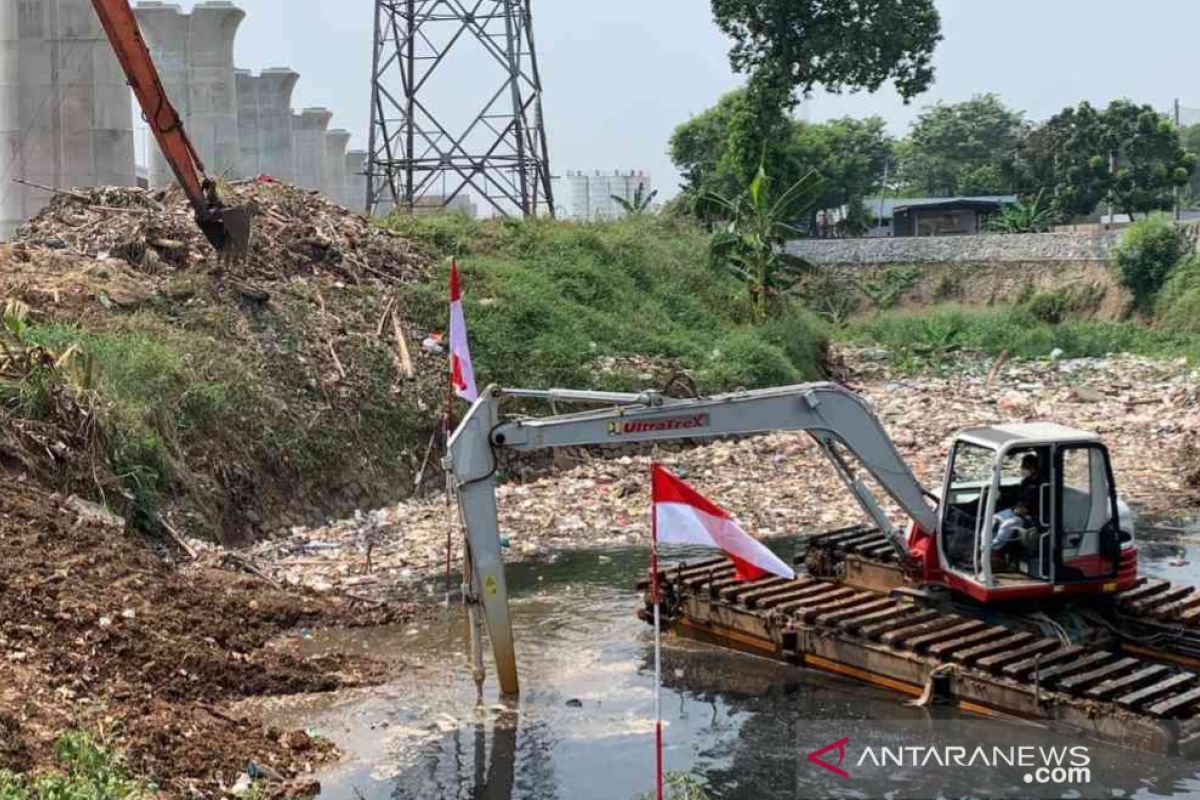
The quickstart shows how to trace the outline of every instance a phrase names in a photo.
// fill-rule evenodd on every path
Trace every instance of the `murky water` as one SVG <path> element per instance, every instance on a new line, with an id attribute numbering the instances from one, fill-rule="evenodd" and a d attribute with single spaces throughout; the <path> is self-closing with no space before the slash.
<path id="1" fill-rule="evenodd" d="M 463 624 L 458 612 L 414 628 L 322 633 L 300 645 L 309 650 L 352 649 L 402 658 L 409 666 L 400 679 L 384 687 L 282 703 L 268 712 L 275 722 L 315 729 L 350 752 L 348 761 L 321 776 L 325 798 L 429 798 L 433 800 L 600 800 L 632 798 L 653 788 L 653 686 L 651 630 L 634 617 L 641 600 L 631 587 L 646 567 L 645 551 L 567 553 L 551 563 L 516 564 L 509 573 L 523 692 L 517 706 L 475 706 L 475 688 L 467 666 Z M 763 798 L 970 797 L 1200 797 L 1200 764 L 1120 750 L 1029 724 L 975 718 L 953 710 L 909 708 L 898 696 L 837 678 L 673 637 L 664 643 L 666 769 L 702 780 L 713 797 L 752 800 Z M 1150 535 L 1142 541 L 1147 570 L 1175 580 L 1200 582 L 1200 547 L 1171 535 Z M 887 747 L 984 747 L 971 766 L 925 759 L 920 766 L 878 763 Z M 1084 746 L 1088 774 L 1063 774 L 1040 783 L 1030 764 L 1071 746 Z M 806 754 L 848 736 L 843 778 L 807 760 Z M 493 703 L 497 690 L 489 678 L 484 698 Z M 823 758 L 837 765 L 837 750 Z"/>

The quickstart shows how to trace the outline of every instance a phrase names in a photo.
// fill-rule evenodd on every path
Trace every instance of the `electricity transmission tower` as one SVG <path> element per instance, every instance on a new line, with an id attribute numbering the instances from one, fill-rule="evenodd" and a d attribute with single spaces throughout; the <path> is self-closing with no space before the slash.
<path id="1" fill-rule="evenodd" d="M 529 0 L 376 0 L 375 35 L 372 81 L 367 204 L 369 211 L 437 209 L 465 202 L 477 202 L 500 215 L 534 217 L 544 210 L 553 215 L 554 204 Z"/>

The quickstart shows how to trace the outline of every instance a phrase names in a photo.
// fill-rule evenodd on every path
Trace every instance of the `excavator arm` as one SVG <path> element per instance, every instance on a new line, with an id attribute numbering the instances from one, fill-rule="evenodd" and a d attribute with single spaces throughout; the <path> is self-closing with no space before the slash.
<path id="1" fill-rule="evenodd" d="M 186 132 L 179 114 L 169 100 L 129 2 L 125 0 L 92 0 L 93 5 L 122 68 L 158 144 L 195 211 L 197 224 L 217 251 L 245 252 L 250 237 L 250 216 L 244 208 L 226 208 L 218 198 L 215 182 L 206 176 L 205 167 Z"/>
<path id="2" fill-rule="evenodd" d="M 689 439 L 801 429 L 813 437 L 865 512 L 879 525 L 902 555 L 907 555 L 902 539 L 864 482 L 858 478 L 840 451 L 847 450 L 916 524 L 929 533 L 937 528 L 937 515 L 925 491 L 898 452 L 877 418 L 862 398 L 833 383 L 816 383 L 693 399 L 671 399 L 655 393 L 623 394 L 596 392 L 505 390 L 490 386 L 475 403 L 450 440 L 445 465 L 452 478 L 466 532 L 472 593 L 482 604 L 502 693 L 515 694 L 519 688 L 498 527 L 495 485 L 498 450 L 528 451 L 560 447 Z M 499 418 L 499 402 L 504 396 L 564 403 L 606 404 L 612 406 L 601 410 L 504 422 Z"/>

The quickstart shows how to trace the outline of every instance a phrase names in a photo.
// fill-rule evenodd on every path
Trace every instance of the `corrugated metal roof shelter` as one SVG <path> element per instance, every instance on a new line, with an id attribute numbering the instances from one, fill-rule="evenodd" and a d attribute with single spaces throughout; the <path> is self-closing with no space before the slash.
<path id="1" fill-rule="evenodd" d="M 871 216 L 875 218 L 875 226 L 867 235 L 872 237 L 905 236 L 918 235 L 912 232 L 901 232 L 896 229 L 895 217 L 897 209 L 911 210 L 919 208 L 932 212 L 935 207 L 956 203 L 980 203 L 989 204 L 993 211 L 987 213 L 992 213 L 1007 204 L 1015 204 L 1018 200 L 1017 195 L 994 195 L 988 196 L 939 197 L 938 198 L 920 197 L 869 198 L 863 199 L 864 206 Z M 957 232 L 976 232 L 974 231 L 953 231 Z M 919 235 L 931 235 L 926 232 Z"/>
<path id="2" fill-rule="evenodd" d="M 953 198 L 939 201 L 895 206 L 893 216 L 893 235 L 898 237 L 907 236 L 935 236 L 978 233 L 982 231 L 988 217 L 999 212 L 1003 205 L 1002 201 L 997 199 Z"/>

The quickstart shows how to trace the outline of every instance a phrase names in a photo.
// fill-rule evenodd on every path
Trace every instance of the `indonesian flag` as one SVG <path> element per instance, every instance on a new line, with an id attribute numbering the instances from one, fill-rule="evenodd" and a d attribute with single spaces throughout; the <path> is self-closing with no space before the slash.
<path id="1" fill-rule="evenodd" d="M 657 543 L 699 545 L 722 549 L 735 564 L 735 577 L 741 581 L 755 580 L 770 574 L 793 579 L 795 572 L 762 544 L 745 532 L 729 514 L 656 463 L 652 469 L 652 498 L 654 513 L 654 535 Z"/>
<path id="2" fill-rule="evenodd" d="M 457 396 L 473 403 L 477 398 L 477 393 L 468 343 L 466 323 L 462 305 L 459 276 L 456 260 L 452 260 L 450 283 L 450 351 L 451 381 L 454 392 Z"/>

